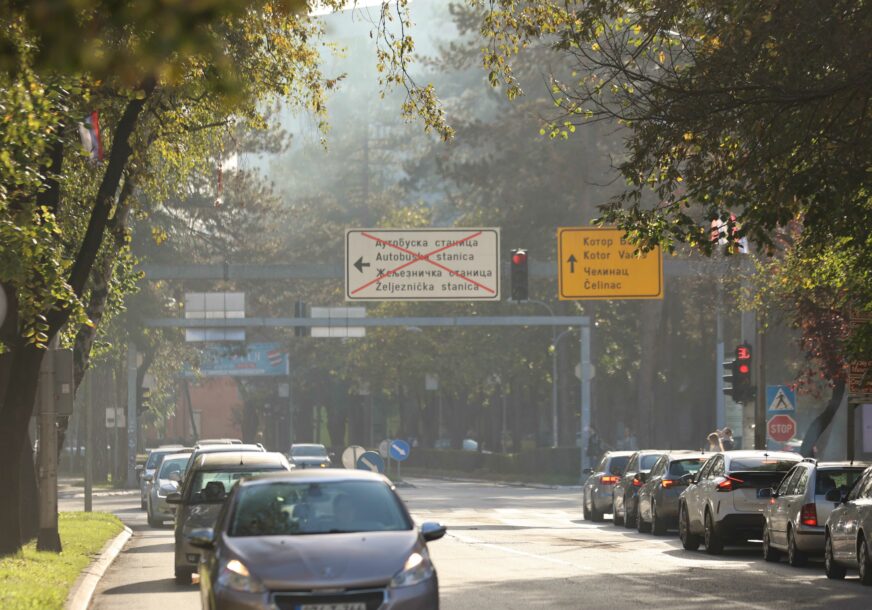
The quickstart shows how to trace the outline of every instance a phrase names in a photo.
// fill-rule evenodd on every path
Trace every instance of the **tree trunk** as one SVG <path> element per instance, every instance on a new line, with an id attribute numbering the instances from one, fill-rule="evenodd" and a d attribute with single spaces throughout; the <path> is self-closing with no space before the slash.
<path id="1" fill-rule="evenodd" d="M 835 416 L 844 397 L 846 385 L 844 380 L 838 380 L 833 387 L 831 398 L 823 412 L 818 415 L 810 424 L 805 434 L 800 450 L 801 455 L 808 457 L 812 456 L 815 445 L 820 437 L 830 424 Z"/>

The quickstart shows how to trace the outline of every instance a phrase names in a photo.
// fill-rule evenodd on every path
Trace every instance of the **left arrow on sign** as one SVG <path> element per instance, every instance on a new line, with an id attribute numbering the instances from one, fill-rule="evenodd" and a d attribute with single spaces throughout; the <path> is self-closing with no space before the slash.
<path id="1" fill-rule="evenodd" d="M 358 271 L 362 273 L 364 267 L 370 267 L 370 263 L 364 263 L 362 255 L 353 265 Z"/>

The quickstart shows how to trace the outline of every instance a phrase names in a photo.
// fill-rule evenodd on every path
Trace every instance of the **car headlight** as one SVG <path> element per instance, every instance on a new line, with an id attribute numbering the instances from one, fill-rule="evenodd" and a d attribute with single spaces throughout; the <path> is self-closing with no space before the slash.
<path id="1" fill-rule="evenodd" d="M 263 592 L 264 588 L 261 582 L 252 575 L 244 564 L 238 560 L 234 559 L 227 562 L 222 566 L 218 579 L 220 585 L 239 592 L 258 593 Z"/>
<path id="2" fill-rule="evenodd" d="M 408 557 L 402 570 L 395 575 L 391 581 L 390 586 L 395 588 L 416 585 L 430 578 L 433 574 L 433 567 L 426 548 L 418 552 L 414 552 Z"/>

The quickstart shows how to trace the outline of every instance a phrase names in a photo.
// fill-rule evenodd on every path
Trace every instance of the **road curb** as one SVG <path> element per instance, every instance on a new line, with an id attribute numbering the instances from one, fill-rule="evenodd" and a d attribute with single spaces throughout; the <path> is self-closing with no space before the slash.
<path id="1" fill-rule="evenodd" d="M 80 575 L 74 584 L 65 602 L 64 610 L 87 610 L 98 585 L 102 577 L 122 550 L 132 535 L 132 530 L 125 525 L 123 531 L 106 544 L 97 559 L 92 562 Z"/>

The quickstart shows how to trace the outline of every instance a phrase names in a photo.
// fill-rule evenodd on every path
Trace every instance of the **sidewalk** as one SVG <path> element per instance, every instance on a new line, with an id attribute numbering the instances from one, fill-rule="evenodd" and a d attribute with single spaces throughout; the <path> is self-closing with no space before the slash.
<path id="1" fill-rule="evenodd" d="M 76 484 L 82 480 L 77 477 L 63 477 L 58 479 L 58 499 L 76 499 L 85 497 L 84 487 Z M 92 497 L 106 497 L 139 494 L 139 489 L 125 489 L 99 488 L 95 487 L 92 491 Z"/>

